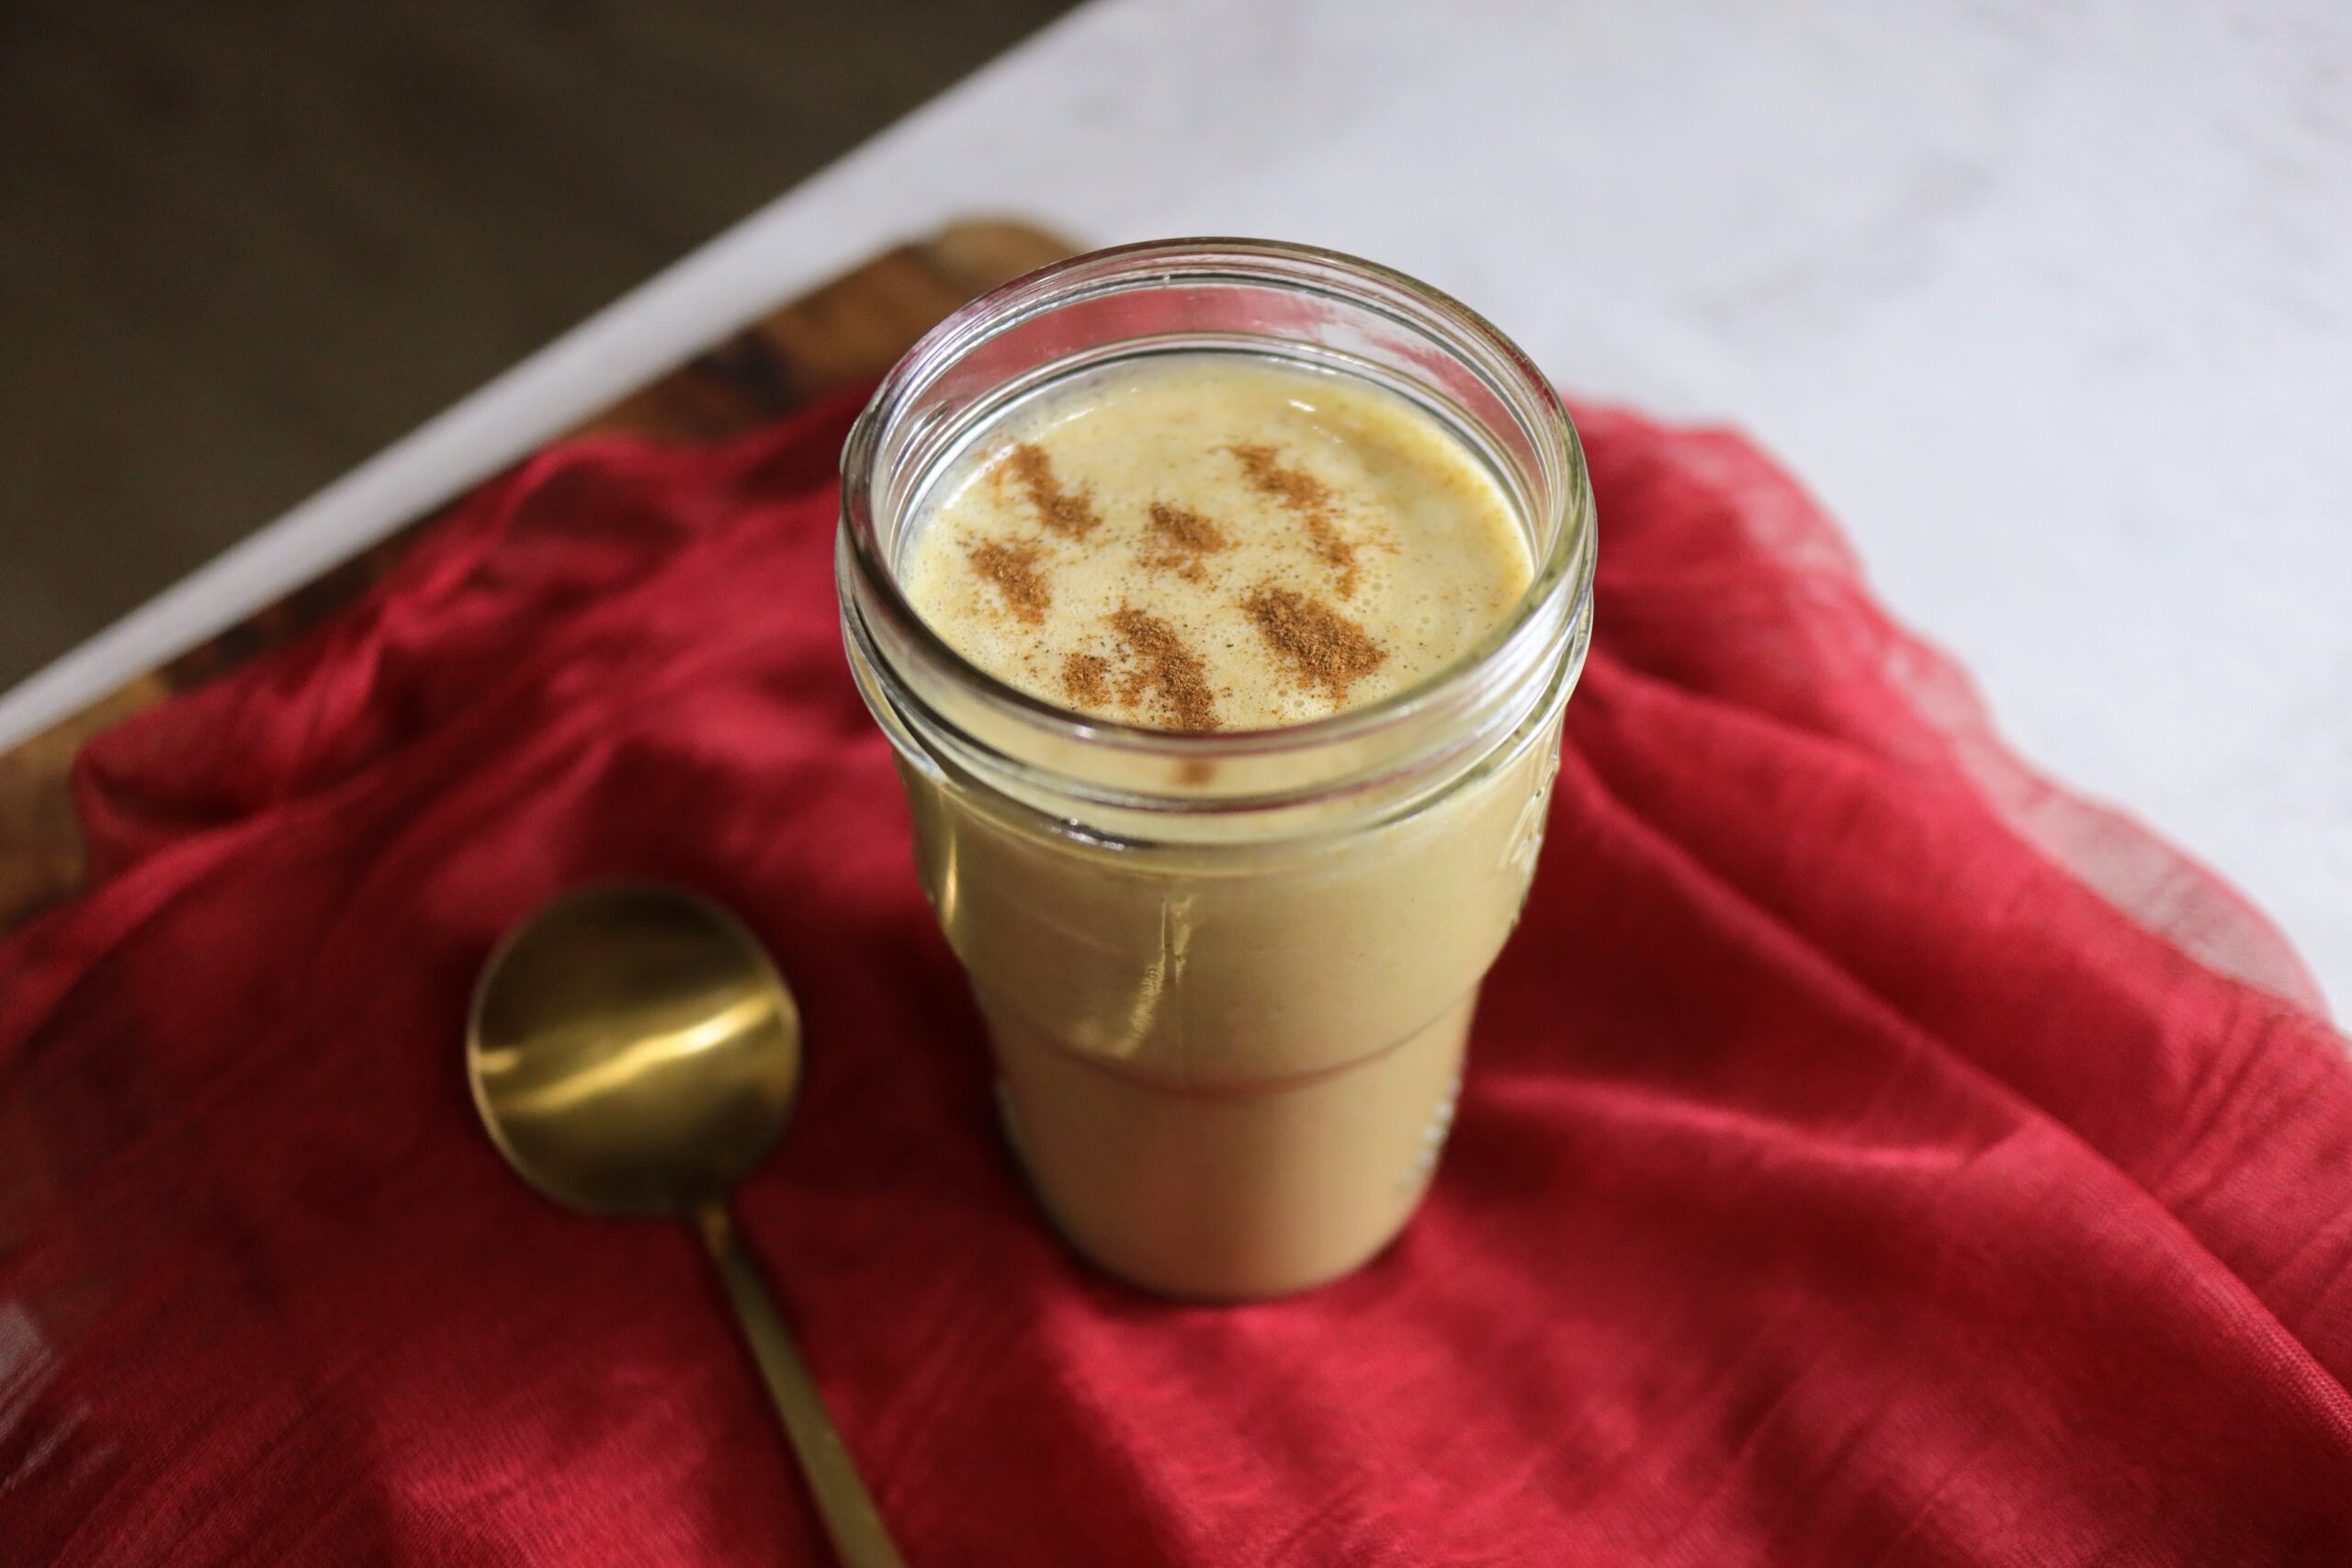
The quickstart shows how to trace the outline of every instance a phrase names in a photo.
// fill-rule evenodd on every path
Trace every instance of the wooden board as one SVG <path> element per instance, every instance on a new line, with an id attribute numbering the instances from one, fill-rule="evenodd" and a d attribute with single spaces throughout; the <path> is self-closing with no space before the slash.
<path id="1" fill-rule="evenodd" d="M 589 421 L 582 430 L 628 430 L 682 441 L 723 437 L 798 407 L 838 387 L 879 375 L 934 323 L 976 295 L 1072 252 L 1069 243 L 1017 221 L 973 220 L 954 224 L 929 240 L 893 250 L 767 315 Z M 353 600 L 414 546 L 435 521 L 428 515 L 187 653 L 0 755 L 0 931 L 9 929 L 81 888 L 85 859 L 69 784 L 73 760 L 85 741 L 132 714 L 287 643 Z"/>

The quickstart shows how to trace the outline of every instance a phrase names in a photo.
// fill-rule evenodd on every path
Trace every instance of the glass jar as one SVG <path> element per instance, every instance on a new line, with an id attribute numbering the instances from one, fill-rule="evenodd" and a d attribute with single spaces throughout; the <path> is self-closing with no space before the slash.
<path id="1" fill-rule="evenodd" d="M 1136 245 L 1080 256 L 1013 282 L 957 312 L 916 344 L 882 384 L 845 446 L 838 579 L 845 643 L 860 689 L 893 744 L 913 817 L 920 876 L 989 1024 L 1008 1129 L 1046 1211 L 1076 1247 L 1134 1284 L 1191 1299 L 1243 1300 L 1304 1289 L 1350 1270 L 1394 1237 L 1417 1205 L 1449 1126 L 1477 987 L 1516 919 L 1540 847 L 1561 724 L 1589 641 L 1595 537 L 1591 495 L 1576 434 L 1549 383 L 1492 325 L 1447 297 L 1377 265 L 1309 247 L 1209 238 Z M 1468 654 L 1415 687 L 1331 716 L 1277 729 L 1182 734 L 1079 715 L 1020 692 L 968 663 L 921 621 L 896 581 L 928 486 L 1006 410 L 1049 383 L 1136 355 L 1203 351 L 1258 355 L 1376 382 L 1438 419 L 1487 463 L 1528 532 L 1534 575 L 1518 604 Z"/>

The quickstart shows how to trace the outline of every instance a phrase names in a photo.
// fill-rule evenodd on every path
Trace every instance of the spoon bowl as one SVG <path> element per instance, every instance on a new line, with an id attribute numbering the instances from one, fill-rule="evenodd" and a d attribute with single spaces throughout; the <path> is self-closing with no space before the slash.
<path id="1" fill-rule="evenodd" d="M 802 1065 L 800 1018 L 788 988 L 755 939 L 724 910 L 678 889 L 614 884 L 562 895 L 514 931 L 492 957 L 475 996 L 467 1052 L 471 1088 L 485 1126 L 511 1166 L 543 1194 L 583 1212 L 636 1215 L 684 1214 L 724 1194 L 764 1159 L 792 1111 Z"/>

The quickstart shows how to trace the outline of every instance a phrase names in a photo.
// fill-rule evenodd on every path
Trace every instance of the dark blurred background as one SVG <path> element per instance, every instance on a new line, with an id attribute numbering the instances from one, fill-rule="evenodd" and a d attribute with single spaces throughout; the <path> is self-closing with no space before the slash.
<path id="1" fill-rule="evenodd" d="M 893 0 L 764 6 L 637 0 L 375 0 L 364 5 L 168 4 L 162 0 L 0 0 L 0 690 L 28 673 L 484 380 L 1059 14 L 1069 0 Z"/>

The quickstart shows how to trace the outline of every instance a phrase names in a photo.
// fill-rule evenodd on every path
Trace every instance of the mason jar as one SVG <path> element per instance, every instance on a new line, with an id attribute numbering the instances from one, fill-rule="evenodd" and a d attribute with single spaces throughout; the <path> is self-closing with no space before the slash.
<path id="1" fill-rule="evenodd" d="M 1299 1291 L 1348 1272 L 1394 1238 L 1418 1205 L 1450 1126 L 1479 985 L 1518 918 L 1542 841 L 1564 707 L 1584 663 L 1596 546 L 1592 501 L 1577 435 L 1549 383 L 1494 326 L 1450 298 L 1384 266 L 1307 246 L 1202 238 L 1136 245 L 1077 257 L 1007 285 L 943 321 L 898 364 L 858 420 L 845 447 L 837 575 L 845 645 L 861 692 L 891 741 L 913 819 L 917 872 L 986 1019 L 1006 1128 L 1046 1214 L 1078 1250 L 1136 1286 L 1189 1299 L 1240 1300 Z M 1377 384 L 1442 423 L 1488 467 L 1526 532 L 1533 576 L 1515 605 L 1466 654 L 1415 686 L 1308 723 L 1253 731 L 1170 732 L 1067 711 L 984 673 L 924 625 L 899 584 L 929 488 L 1015 406 L 1068 378 L 1170 353 L 1241 355 Z"/>

